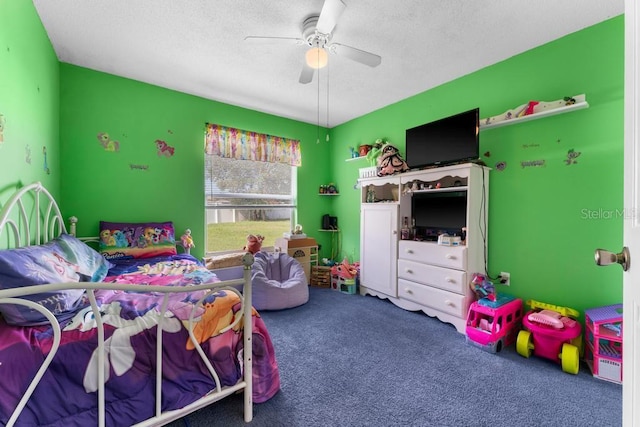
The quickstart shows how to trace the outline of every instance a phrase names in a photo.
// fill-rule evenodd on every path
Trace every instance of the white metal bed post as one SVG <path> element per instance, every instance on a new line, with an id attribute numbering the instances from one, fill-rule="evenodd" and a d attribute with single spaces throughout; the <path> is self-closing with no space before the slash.
<path id="1" fill-rule="evenodd" d="M 253 381 L 252 372 L 252 336 L 253 330 L 252 326 L 253 322 L 252 315 L 252 296 L 251 265 L 254 263 L 253 254 L 247 253 L 243 256 L 244 274 L 243 301 L 243 310 L 244 314 L 243 323 L 243 334 L 244 344 L 243 348 L 244 370 L 244 380 L 245 384 L 244 393 L 244 419 L 247 423 L 252 421 L 253 415 L 253 403 L 252 396 L 253 390 L 252 379 Z"/>

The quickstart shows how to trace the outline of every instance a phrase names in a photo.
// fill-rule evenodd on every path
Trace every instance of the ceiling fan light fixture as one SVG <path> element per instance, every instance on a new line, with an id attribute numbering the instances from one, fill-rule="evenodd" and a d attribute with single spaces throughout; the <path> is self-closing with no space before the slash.
<path id="1" fill-rule="evenodd" d="M 305 57 L 306 62 L 308 66 L 314 69 L 318 69 L 322 68 L 326 66 L 328 62 L 328 56 L 327 52 L 324 48 L 316 47 L 312 47 L 306 52 Z"/>

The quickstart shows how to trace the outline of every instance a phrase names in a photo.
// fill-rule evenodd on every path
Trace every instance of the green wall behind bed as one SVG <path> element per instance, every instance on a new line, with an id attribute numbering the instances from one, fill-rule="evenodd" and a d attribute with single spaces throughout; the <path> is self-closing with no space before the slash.
<path id="1" fill-rule="evenodd" d="M 64 216 L 78 215 L 81 235 L 96 234 L 99 220 L 174 220 L 178 231 L 189 226 L 197 237 L 204 235 L 202 126 L 207 121 L 302 140 L 303 165 L 299 170 L 299 221 L 313 235 L 324 212 L 339 216 L 341 231 L 341 254 L 359 258 L 359 211 L 357 191 L 353 187 L 363 163 L 343 161 L 349 155 L 348 147 L 386 137 L 403 149 L 405 128 L 478 106 L 483 117 L 496 115 L 530 100 L 554 100 L 563 96 L 586 93 L 589 109 L 480 133 L 482 158 L 492 167 L 489 206 L 488 267 L 491 274 L 509 270 L 513 286 L 502 290 L 526 299 L 531 298 L 582 309 L 619 302 L 622 298 L 621 273 L 617 268 L 595 268 L 592 251 L 598 247 L 618 249 L 622 246 L 622 220 L 615 211 L 622 209 L 623 103 L 623 17 L 619 16 L 366 115 L 331 129 L 331 143 L 316 144 L 316 126 L 204 99 L 67 64 L 59 64 L 31 2 L 20 0 L 0 1 L 0 112 L 6 119 L 0 153 L 0 198 L 21 184 L 41 179 L 61 202 Z M 339 186 L 341 197 L 318 198 L 317 185 L 332 181 Z M 176 149 L 174 157 L 158 157 L 154 141 L 161 138 Z M 96 137 L 101 132 L 120 144 L 117 152 L 106 151 Z M 315 232 L 328 256 L 332 237 Z M 576 163 L 567 164 L 570 149 L 580 153 Z M 545 166 L 524 167 L 522 162 L 542 160 Z M 499 161 L 507 164 L 503 172 L 494 168 Z M 195 255 L 202 256 L 203 244 L 196 246 Z"/>
<path id="2" fill-rule="evenodd" d="M 316 197 L 318 182 L 328 182 L 330 174 L 329 153 L 326 147 L 316 143 L 317 126 L 212 101 L 147 84 L 67 64 L 61 64 L 61 152 L 63 167 L 62 205 L 65 214 L 79 217 L 79 235 L 97 235 L 99 221 L 174 221 L 177 235 L 187 228 L 191 229 L 196 240 L 195 255 L 202 256 L 204 248 L 204 127 L 207 122 L 301 140 L 302 147 L 302 166 L 298 168 L 299 191 L 298 196 L 298 221 L 307 228 L 313 228 L 319 221 L 317 212 L 327 210 L 326 202 Z M 162 140 L 175 149 L 173 157 L 159 156 L 155 140 Z M 118 151 L 108 151 L 99 141 L 98 134 L 108 133 L 107 148 L 117 145 Z"/>
<path id="3" fill-rule="evenodd" d="M 1 135 L 0 148 L 0 206 L 15 189 L 35 181 L 41 181 L 55 196 L 59 196 L 60 180 L 59 141 L 59 63 L 52 47 L 31 1 L 17 0 L 1 0 L 0 5 L 0 116 Z"/>
<path id="4" fill-rule="evenodd" d="M 581 311 L 590 307 L 622 302 L 622 273 L 620 268 L 604 268 L 595 266 L 593 254 L 596 248 L 622 249 L 622 217 L 615 213 L 623 208 L 623 106 L 624 25 L 622 15 L 534 49 L 336 127 L 332 129 L 334 178 L 340 188 L 352 188 L 358 176 L 358 168 L 367 166 L 366 162 L 345 162 L 349 146 L 373 142 L 376 138 L 387 137 L 404 151 L 405 129 L 479 106 L 482 118 L 497 115 L 532 100 L 549 101 L 584 93 L 591 107 L 571 113 L 480 132 L 481 158 L 493 169 L 490 173 L 488 269 L 492 276 L 504 271 L 511 274 L 511 287 L 498 290 L 524 298 L 573 307 Z M 335 212 L 343 229 L 343 254 L 359 253 L 358 190 L 350 190 L 334 201 Z M 581 154 L 572 163 L 568 157 L 570 150 Z M 544 166 L 526 166 L 528 161 L 544 161 Z M 501 172 L 495 166 L 503 161 L 507 167 Z"/>

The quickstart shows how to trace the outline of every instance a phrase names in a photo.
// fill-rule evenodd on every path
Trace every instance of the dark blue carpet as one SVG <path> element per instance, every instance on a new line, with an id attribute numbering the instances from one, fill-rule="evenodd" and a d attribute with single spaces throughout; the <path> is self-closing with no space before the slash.
<path id="1" fill-rule="evenodd" d="M 368 296 L 348 295 L 327 289 L 311 288 L 310 301 L 306 305 L 288 310 L 261 313 L 271 333 L 280 369 L 282 390 L 268 402 L 255 405 L 253 426 L 506 426 L 622 426 L 622 386 L 594 378 L 584 364 L 577 375 L 564 374 L 559 364 L 533 356 L 527 359 L 517 354 L 512 346 L 497 354 L 487 353 L 466 343 L 464 335 L 457 333 L 454 327 L 420 313 L 405 311 L 384 300 Z M 242 395 L 235 395 L 192 414 L 170 426 L 243 426 Z"/>

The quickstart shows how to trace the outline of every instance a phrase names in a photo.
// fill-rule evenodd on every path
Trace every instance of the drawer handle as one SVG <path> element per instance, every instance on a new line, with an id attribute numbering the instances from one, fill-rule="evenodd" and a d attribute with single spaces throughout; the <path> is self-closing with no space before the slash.
<path id="1" fill-rule="evenodd" d="M 409 254 L 413 254 L 413 250 L 409 249 L 406 249 L 406 253 Z"/>
<path id="2" fill-rule="evenodd" d="M 451 283 L 455 283 L 455 280 L 454 279 L 450 277 L 446 277 L 445 280 L 446 282 Z"/>
<path id="3" fill-rule="evenodd" d="M 405 270 L 406 273 L 412 274 L 413 272 L 411 269 L 407 268 Z"/>
<path id="4" fill-rule="evenodd" d="M 455 255 L 449 254 L 448 255 L 447 253 L 446 258 L 451 260 L 452 259 L 456 259 Z"/>
<path id="5" fill-rule="evenodd" d="M 409 288 L 405 288 L 405 292 L 408 294 L 412 294 L 413 293 L 411 289 Z"/>
<path id="6" fill-rule="evenodd" d="M 445 304 L 448 306 L 453 307 L 455 307 L 455 304 L 450 300 L 445 300 Z"/>

